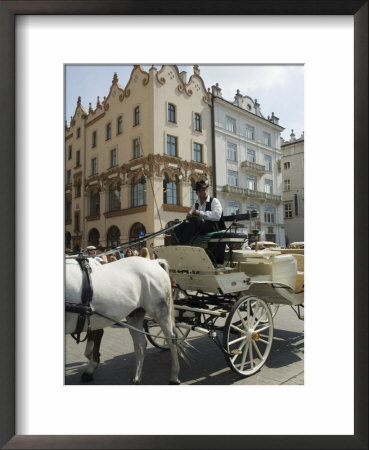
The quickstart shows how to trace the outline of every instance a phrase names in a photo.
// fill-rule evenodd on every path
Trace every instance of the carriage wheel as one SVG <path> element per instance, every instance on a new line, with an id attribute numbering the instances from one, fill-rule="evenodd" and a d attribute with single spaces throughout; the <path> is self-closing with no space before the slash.
<path id="1" fill-rule="evenodd" d="M 257 372 L 265 363 L 271 348 L 273 336 L 273 319 L 268 305 L 262 300 L 254 296 L 246 296 L 240 298 L 233 306 L 227 318 L 224 329 L 223 340 L 223 345 L 228 354 L 226 357 L 227 362 L 233 371 L 243 376 L 250 376 Z"/>
<path id="2" fill-rule="evenodd" d="M 151 319 L 146 319 L 145 317 L 143 325 L 146 332 L 151 334 L 150 335 L 146 335 L 147 339 L 151 344 L 157 348 L 164 350 L 168 350 L 169 346 L 164 338 L 164 335 L 160 327 L 155 320 Z M 190 332 L 190 330 L 186 328 L 176 325 L 176 331 L 179 338 L 186 338 Z"/>

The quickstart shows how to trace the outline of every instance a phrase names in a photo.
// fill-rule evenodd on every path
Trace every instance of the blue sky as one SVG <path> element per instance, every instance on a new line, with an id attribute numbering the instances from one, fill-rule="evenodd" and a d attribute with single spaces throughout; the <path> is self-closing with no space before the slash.
<path id="1" fill-rule="evenodd" d="M 284 139 L 288 141 L 292 128 L 298 138 L 304 130 L 304 66 L 288 65 L 199 65 L 200 73 L 206 87 L 209 88 L 217 82 L 222 90 L 223 99 L 233 101 L 238 88 L 242 95 L 247 95 L 254 99 L 256 98 L 261 106 L 261 112 L 266 117 L 273 112 L 280 119 L 279 124 L 286 129 L 281 134 Z M 117 73 L 120 85 L 124 88 L 129 79 L 133 65 L 67 65 L 65 71 L 65 118 L 70 124 L 70 117 L 74 115 L 78 96 L 81 96 L 82 104 L 88 111 L 89 102 L 95 108 L 98 95 L 101 101 L 109 92 L 114 73 Z M 190 66 L 178 66 L 180 71 L 185 70 L 187 74 L 187 79 L 192 75 L 194 66 Z M 142 65 L 144 70 L 148 70 L 150 66 Z M 155 66 L 160 69 L 161 63 Z"/>

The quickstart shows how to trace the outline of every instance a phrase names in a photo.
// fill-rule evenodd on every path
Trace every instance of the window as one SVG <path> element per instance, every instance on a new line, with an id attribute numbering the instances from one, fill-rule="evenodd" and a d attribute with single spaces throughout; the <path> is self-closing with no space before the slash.
<path id="1" fill-rule="evenodd" d="M 133 158 L 137 158 L 141 156 L 141 149 L 140 138 L 136 138 L 138 139 L 134 139 L 133 144 Z"/>
<path id="2" fill-rule="evenodd" d="M 227 215 L 235 214 L 239 214 L 240 208 L 240 204 L 239 202 L 231 201 L 227 201 L 226 207 Z"/>
<path id="3" fill-rule="evenodd" d="M 233 143 L 229 142 L 227 144 L 227 157 L 228 159 L 233 161 L 237 161 L 237 145 Z"/>
<path id="4" fill-rule="evenodd" d="M 179 180 L 177 175 L 175 176 L 174 181 L 169 181 L 169 177 L 166 173 L 164 179 L 163 183 L 164 199 L 164 204 L 179 205 Z"/>
<path id="5" fill-rule="evenodd" d="M 69 161 L 72 157 L 72 147 L 73 146 L 69 145 L 68 150 L 68 159 Z"/>
<path id="6" fill-rule="evenodd" d="M 265 186 L 265 192 L 269 194 L 272 194 L 273 192 L 273 181 L 268 179 L 265 179 L 265 183 L 264 188 Z"/>
<path id="7" fill-rule="evenodd" d="M 231 132 L 235 132 L 236 130 L 236 120 L 233 118 L 227 116 L 226 119 L 226 130 L 230 131 Z"/>
<path id="8" fill-rule="evenodd" d="M 141 238 L 145 237 L 146 233 L 146 229 L 144 225 L 139 222 L 135 222 L 132 226 L 129 233 L 129 237 L 130 241 L 134 241 Z M 145 241 L 141 241 L 141 242 L 137 244 L 137 248 L 139 249 L 146 246 L 146 242 Z"/>
<path id="9" fill-rule="evenodd" d="M 94 216 L 100 214 L 100 194 L 98 190 L 95 190 L 90 192 L 90 210 L 89 212 L 90 216 Z"/>
<path id="10" fill-rule="evenodd" d="M 96 247 L 98 246 L 100 237 L 99 231 L 95 228 L 91 229 L 88 235 L 88 245 L 92 245 Z"/>
<path id="11" fill-rule="evenodd" d="M 121 191 L 120 193 L 121 188 L 121 184 L 117 183 L 116 185 L 113 184 L 109 186 L 109 201 L 108 203 L 109 207 L 109 211 L 113 211 L 120 210 L 121 206 L 121 201 L 120 197 Z"/>
<path id="12" fill-rule="evenodd" d="M 113 226 L 108 230 L 107 237 L 107 246 L 109 247 L 116 246 L 120 244 L 120 231 L 118 227 L 114 226 Z"/>
<path id="13" fill-rule="evenodd" d="M 193 148 L 193 160 L 197 162 L 202 162 L 202 144 L 194 143 Z"/>
<path id="14" fill-rule="evenodd" d="M 134 126 L 138 125 L 140 122 L 140 108 L 138 105 L 134 110 Z"/>
<path id="15" fill-rule="evenodd" d="M 284 190 L 286 191 L 290 191 L 291 187 L 290 179 L 285 179 L 284 182 Z"/>
<path id="16" fill-rule="evenodd" d="M 177 138 L 173 136 L 167 135 L 167 154 L 171 156 L 177 156 Z"/>
<path id="17" fill-rule="evenodd" d="M 65 219 L 66 220 L 68 221 L 71 220 L 72 216 L 71 214 L 72 204 L 70 200 L 66 202 Z"/>
<path id="18" fill-rule="evenodd" d="M 97 174 L 97 159 L 96 157 L 91 160 L 91 175 L 93 175 Z"/>
<path id="19" fill-rule="evenodd" d="M 111 123 L 108 123 L 106 126 L 106 140 L 112 139 L 111 138 Z"/>
<path id="20" fill-rule="evenodd" d="M 292 203 L 285 203 L 284 206 L 284 218 L 292 218 Z"/>
<path id="21" fill-rule="evenodd" d="M 92 136 L 92 147 L 96 147 L 97 143 L 97 131 L 95 131 L 97 130 L 93 131 Z"/>
<path id="22" fill-rule="evenodd" d="M 68 170 L 67 172 L 66 179 L 66 183 L 67 185 L 71 184 L 71 170 Z"/>
<path id="23" fill-rule="evenodd" d="M 200 114 L 196 113 L 194 115 L 194 127 L 195 131 L 201 131 L 201 118 Z"/>
<path id="24" fill-rule="evenodd" d="M 78 128 L 77 131 L 77 138 L 80 138 L 80 128 Z"/>
<path id="25" fill-rule="evenodd" d="M 81 182 L 78 182 L 75 186 L 75 196 L 76 198 L 81 196 Z"/>
<path id="26" fill-rule="evenodd" d="M 254 163 L 255 163 L 255 151 L 253 150 L 247 149 L 247 161 Z"/>
<path id="27" fill-rule="evenodd" d="M 80 166 L 80 150 L 76 151 L 76 165 L 77 167 Z"/>
<path id="28" fill-rule="evenodd" d="M 171 122 L 175 123 L 176 121 L 176 113 L 175 106 L 172 104 L 168 104 L 168 121 Z"/>
<path id="29" fill-rule="evenodd" d="M 118 150 L 114 149 L 110 152 L 110 167 L 115 167 L 117 164 L 117 151 Z"/>
<path id="30" fill-rule="evenodd" d="M 290 162 L 284 162 L 284 169 L 286 170 L 290 169 Z"/>
<path id="31" fill-rule="evenodd" d="M 254 131 L 254 127 L 250 126 L 251 125 L 246 125 L 246 138 L 252 140 L 256 139 L 255 138 Z"/>
<path id="32" fill-rule="evenodd" d="M 266 205 L 264 208 L 264 222 L 269 223 L 275 223 L 275 208 L 274 208 L 271 206 Z"/>
<path id="33" fill-rule="evenodd" d="M 272 160 L 271 156 L 267 155 L 264 155 L 264 158 L 265 170 L 271 172 L 272 170 Z"/>
<path id="34" fill-rule="evenodd" d="M 117 120 L 117 134 L 121 134 L 123 131 L 123 120 L 122 116 L 119 116 Z"/>
<path id="35" fill-rule="evenodd" d="M 236 171 L 228 170 L 227 173 L 227 177 L 228 185 L 237 187 L 238 185 L 238 172 Z"/>
<path id="36" fill-rule="evenodd" d="M 257 189 L 257 180 L 255 176 L 253 176 L 249 175 L 248 177 L 247 175 L 247 187 L 248 189 L 256 191 Z"/>
<path id="37" fill-rule="evenodd" d="M 271 145 L 271 135 L 269 133 L 265 132 L 263 132 L 263 144 L 270 147 Z"/>
<path id="38" fill-rule="evenodd" d="M 142 176 L 141 179 L 136 182 L 135 178 L 132 178 L 131 191 L 131 207 L 135 207 L 145 205 L 146 203 L 146 180 L 144 176 Z"/>

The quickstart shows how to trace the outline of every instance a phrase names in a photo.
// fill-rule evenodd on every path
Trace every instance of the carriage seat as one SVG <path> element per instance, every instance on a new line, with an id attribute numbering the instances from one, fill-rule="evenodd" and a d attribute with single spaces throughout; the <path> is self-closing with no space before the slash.
<path id="1" fill-rule="evenodd" d="M 220 265 L 224 264 L 224 257 L 225 249 L 226 245 L 241 244 L 248 238 L 247 234 L 242 233 L 228 232 L 225 229 L 220 231 L 210 232 L 203 235 L 199 235 L 195 236 L 191 243 L 192 246 L 197 246 L 201 247 L 205 249 L 209 256 L 215 263 Z"/>

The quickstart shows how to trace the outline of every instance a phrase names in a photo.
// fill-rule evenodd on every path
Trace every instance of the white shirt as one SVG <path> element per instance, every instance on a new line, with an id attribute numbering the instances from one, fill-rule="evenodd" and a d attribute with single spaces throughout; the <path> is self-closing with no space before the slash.
<path id="1" fill-rule="evenodd" d="M 213 198 L 211 205 L 211 211 L 206 211 L 206 203 L 210 201 L 210 197 L 209 194 L 206 200 L 202 205 L 199 199 L 198 200 L 192 207 L 190 211 L 191 215 L 195 209 L 199 210 L 200 214 L 200 217 L 202 217 L 206 220 L 215 221 L 219 221 L 221 217 L 222 213 L 222 207 L 220 202 L 217 198 Z M 197 208 L 195 207 L 196 203 L 198 203 L 199 207 Z"/>

